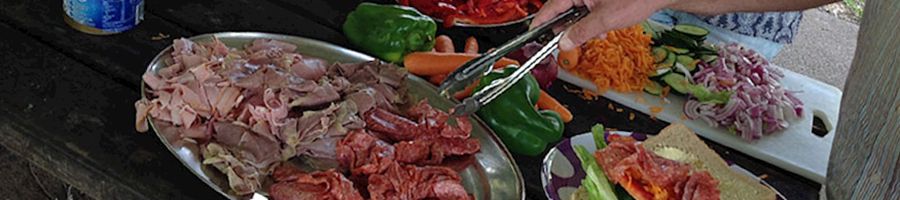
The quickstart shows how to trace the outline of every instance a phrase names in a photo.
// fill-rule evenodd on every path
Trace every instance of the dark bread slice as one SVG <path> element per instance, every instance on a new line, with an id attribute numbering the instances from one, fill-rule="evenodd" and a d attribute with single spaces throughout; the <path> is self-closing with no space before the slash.
<path id="1" fill-rule="evenodd" d="M 691 164 L 695 170 L 707 170 L 715 179 L 719 181 L 720 199 L 727 200 L 756 199 L 767 200 L 774 200 L 776 196 L 774 191 L 745 175 L 732 171 L 721 157 L 696 136 L 692 130 L 682 124 L 672 124 L 664 129 L 657 135 L 648 139 L 643 142 L 644 147 L 658 155 L 670 159 Z"/>

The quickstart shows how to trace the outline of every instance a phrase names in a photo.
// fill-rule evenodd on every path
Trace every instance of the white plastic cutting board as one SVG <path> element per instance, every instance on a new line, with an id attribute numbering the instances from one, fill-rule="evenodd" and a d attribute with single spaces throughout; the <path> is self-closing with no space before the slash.
<path id="1" fill-rule="evenodd" d="M 664 104 L 660 98 L 643 92 L 627 93 L 621 93 L 613 91 L 607 91 L 602 96 L 639 111 L 648 114 L 651 106 L 660 106 L 664 108 L 662 112 L 655 114 L 656 118 L 671 123 L 683 123 L 695 131 L 701 136 L 744 153 L 820 183 L 824 183 L 827 170 L 828 161 L 834 135 L 834 128 L 837 121 L 842 93 L 839 89 L 824 83 L 783 68 L 785 77 L 781 81 L 785 88 L 790 91 L 801 91 L 795 95 L 804 103 L 803 117 L 790 121 L 791 125 L 783 131 L 766 136 L 754 142 L 748 142 L 720 127 L 715 128 L 701 120 L 689 120 L 683 118 L 683 106 L 687 97 L 676 95 L 668 95 L 669 104 Z M 583 88 L 597 92 L 596 86 L 587 80 L 581 79 L 560 68 L 558 78 Z M 812 132 L 812 123 L 814 115 L 822 119 L 825 123 L 829 133 L 823 137 L 816 136 Z"/>

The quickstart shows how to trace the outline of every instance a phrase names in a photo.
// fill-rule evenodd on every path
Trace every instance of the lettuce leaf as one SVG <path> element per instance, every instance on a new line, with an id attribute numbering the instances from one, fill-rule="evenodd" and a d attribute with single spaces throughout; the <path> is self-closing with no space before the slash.
<path id="1" fill-rule="evenodd" d="M 575 145 L 575 151 L 582 164 L 582 168 L 586 171 L 586 176 L 582 183 L 588 194 L 589 200 L 618 200 L 616 194 L 613 190 L 613 188 L 607 177 L 594 158 L 591 153 L 587 151 L 582 145 Z"/>
<path id="2" fill-rule="evenodd" d="M 727 104 L 733 92 L 731 91 L 725 91 L 713 92 L 704 87 L 699 85 L 690 84 L 686 86 L 691 95 L 692 95 L 700 101 L 706 103 L 723 104 Z"/>

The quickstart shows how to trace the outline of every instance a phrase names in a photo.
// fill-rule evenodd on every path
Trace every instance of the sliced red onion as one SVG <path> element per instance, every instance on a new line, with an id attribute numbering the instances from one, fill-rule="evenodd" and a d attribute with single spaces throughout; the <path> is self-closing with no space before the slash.
<path id="1" fill-rule="evenodd" d="M 728 104 L 723 105 L 707 104 L 698 101 L 692 98 L 686 102 L 684 110 L 686 117 L 693 119 L 699 119 L 707 122 L 712 126 L 723 126 L 733 128 L 740 137 L 748 141 L 752 141 L 787 128 L 790 124 L 785 116 L 785 112 L 789 112 L 797 117 L 802 117 L 803 104 L 798 98 L 794 96 L 795 92 L 785 90 L 778 81 L 785 76 L 780 69 L 770 65 L 768 61 L 754 51 L 735 44 L 730 44 L 719 48 L 719 58 L 711 64 L 700 63 L 701 69 L 691 77 L 695 83 L 705 87 L 711 91 L 716 92 L 725 90 L 734 92 Z"/>

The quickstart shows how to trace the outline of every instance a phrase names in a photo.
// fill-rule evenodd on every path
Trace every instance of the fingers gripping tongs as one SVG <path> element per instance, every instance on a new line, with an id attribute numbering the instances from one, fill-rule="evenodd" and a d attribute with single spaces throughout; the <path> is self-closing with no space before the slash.
<path id="1" fill-rule="evenodd" d="M 450 74 L 446 80 L 441 83 L 439 90 L 441 95 L 449 98 L 456 92 L 464 89 L 490 72 L 494 63 L 507 54 L 522 47 L 526 43 L 544 36 L 548 33 L 552 33 L 550 29 L 564 24 L 576 21 L 589 12 L 584 8 L 573 8 L 559 15 L 550 21 L 532 29 L 517 37 L 497 48 L 469 61 Z M 516 83 L 527 74 L 539 63 L 553 52 L 557 47 L 563 32 L 559 32 L 545 45 L 534 55 L 525 62 L 513 73 L 507 77 L 495 80 L 454 107 L 451 114 L 454 116 L 459 116 L 468 115 L 474 113 L 483 106 L 487 104 L 500 95 Z"/>

